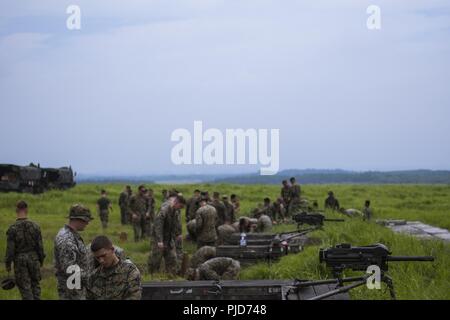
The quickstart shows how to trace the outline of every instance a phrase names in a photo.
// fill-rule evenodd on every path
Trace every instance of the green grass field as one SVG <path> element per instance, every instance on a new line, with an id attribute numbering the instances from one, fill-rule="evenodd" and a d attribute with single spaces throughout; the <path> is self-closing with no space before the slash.
<path id="1" fill-rule="evenodd" d="M 318 260 L 318 249 L 344 242 L 348 242 L 354 245 L 366 245 L 378 242 L 388 245 L 394 255 L 434 255 L 436 262 L 390 262 L 390 274 L 393 278 L 398 299 L 450 299 L 450 245 L 439 241 L 418 240 L 410 236 L 395 234 L 386 228 L 354 218 L 342 223 L 327 223 L 322 230 L 310 234 L 321 241 L 320 245 L 308 247 L 301 253 L 284 257 L 279 262 L 269 265 L 262 263 L 241 270 L 241 279 L 324 279 L 332 276 Z M 119 234 L 124 231 L 128 233 L 128 240 L 133 238 L 131 226 L 121 226 L 119 217 L 120 213 L 117 200 L 123 186 L 118 184 L 104 185 L 83 184 L 67 191 L 53 191 L 38 195 L 9 193 L 0 195 L 0 278 L 6 276 L 4 261 L 6 242 L 6 230 L 15 220 L 15 202 L 23 198 L 28 202 L 30 219 L 36 221 L 41 227 L 47 257 L 42 270 L 43 279 L 41 283 L 43 299 L 57 299 L 56 282 L 53 272 L 53 240 L 58 230 L 66 223 L 69 207 L 75 203 L 84 203 L 94 212 L 100 189 L 105 188 L 114 204 L 114 210 L 110 216 L 110 225 L 106 234 L 116 243 L 125 249 L 126 253 L 138 266 L 142 272 L 144 281 L 152 278 L 147 272 L 146 267 L 150 247 L 149 242 L 134 243 L 130 240 L 126 243 L 119 243 Z M 343 207 L 361 209 L 365 199 L 371 199 L 375 219 L 383 218 L 417 220 L 439 227 L 450 229 L 450 185 L 303 185 L 302 193 L 305 198 L 318 200 L 321 209 L 328 190 L 332 189 Z M 195 188 L 229 194 L 235 193 L 241 197 L 241 215 L 246 215 L 268 195 L 272 200 L 279 195 L 279 186 L 259 185 L 204 185 L 176 185 L 177 189 L 189 197 Z M 389 295 L 384 286 L 379 290 L 369 290 L 364 286 L 351 292 L 352 299 L 389 299 Z M 98 216 L 81 235 L 87 244 L 97 235 L 102 234 L 100 222 Z M 0 299 L 21 299 L 17 288 L 9 291 L 0 290 Z M 161 202 L 161 189 L 167 189 L 168 185 L 151 185 L 157 197 L 157 207 Z M 281 225 L 275 227 L 275 231 L 294 230 L 295 225 Z M 196 247 L 192 244 L 184 242 L 185 251 L 192 253 Z M 157 274 L 153 279 L 168 279 L 167 275 Z M 327 212 L 328 217 L 342 217 L 335 213 Z M 351 275 L 355 273 L 348 272 L 344 275 Z"/>

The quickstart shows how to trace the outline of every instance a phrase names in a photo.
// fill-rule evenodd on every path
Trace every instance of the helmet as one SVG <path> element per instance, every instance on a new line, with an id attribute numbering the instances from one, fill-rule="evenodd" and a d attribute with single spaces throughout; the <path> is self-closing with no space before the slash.
<path id="1" fill-rule="evenodd" d="M 8 277 L 1 281 L 1 285 L 2 289 L 7 290 L 9 290 L 15 287 L 15 281 L 12 277 Z"/>

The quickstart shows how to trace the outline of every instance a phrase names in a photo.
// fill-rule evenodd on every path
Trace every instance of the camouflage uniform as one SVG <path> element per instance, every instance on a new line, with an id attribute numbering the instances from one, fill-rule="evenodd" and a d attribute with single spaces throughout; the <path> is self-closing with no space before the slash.
<path id="1" fill-rule="evenodd" d="M 121 212 L 121 223 L 124 224 L 128 224 L 129 222 L 128 211 L 129 207 L 129 203 L 131 195 L 128 192 L 124 191 L 120 194 L 119 199 L 119 204 L 118 202 Z"/>
<path id="2" fill-rule="evenodd" d="M 187 200 L 186 207 L 186 216 L 185 218 L 187 223 L 193 219 L 195 219 L 195 214 L 199 207 L 199 201 L 200 197 L 198 197 L 194 196 Z"/>
<path id="3" fill-rule="evenodd" d="M 110 268 L 97 267 L 91 274 L 88 281 L 87 292 L 87 299 L 98 300 L 140 300 L 142 291 L 140 273 L 137 267 L 128 259 L 124 260 L 119 257 L 119 262 Z"/>
<path id="4" fill-rule="evenodd" d="M 220 245 L 224 244 L 225 240 L 229 239 L 234 232 L 235 234 L 238 230 L 238 228 L 235 228 L 234 225 L 229 224 L 225 224 L 218 227 L 217 230 L 218 237 L 217 244 Z"/>
<path id="5" fill-rule="evenodd" d="M 144 237 L 142 232 L 144 228 L 143 227 L 145 224 L 145 216 L 147 211 L 149 207 L 149 203 L 148 199 L 145 195 L 137 194 L 130 198 L 129 210 L 132 221 L 135 242 L 139 241 Z"/>
<path id="6" fill-rule="evenodd" d="M 186 224 L 186 227 L 189 237 L 192 241 L 196 241 L 196 220 L 195 218 L 191 220 Z"/>
<path id="7" fill-rule="evenodd" d="M 197 268 L 202 264 L 208 260 L 212 258 L 216 257 L 216 248 L 211 246 L 203 246 L 202 248 L 198 249 L 192 257 L 190 265 L 191 268 Z"/>
<path id="8" fill-rule="evenodd" d="M 369 207 L 365 206 L 363 209 L 363 220 L 365 220 L 370 221 L 372 217 L 372 209 Z"/>
<path id="9" fill-rule="evenodd" d="M 183 242 L 181 237 L 177 237 L 182 234 L 182 214 L 180 209 L 176 209 L 175 212 L 177 224 L 176 225 L 177 228 L 175 233 L 177 236 L 175 239 L 175 244 L 177 259 L 177 272 L 180 270 L 183 257 L 184 253 L 183 252 Z"/>
<path id="10" fill-rule="evenodd" d="M 177 261 L 175 241 L 181 230 L 181 226 L 175 209 L 172 208 L 169 202 L 165 202 L 162 206 L 160 211 L 155 220 L 153 233 L 152 252 L 149 261 L 149 271 L 153 273 L 159 270 L 162 258 L 164 258 L 167 273 L 176 274 Z M 164 248 L 160 249 L 157 244 L 163 242 Z"/>
<path id="11" fill-rule="evenodd" d="M 271 218 L 267 215 L 266 214 L 262 214 L 258 219 L 257 223 L 256 232 L 269 232 L 272 228 L 272 222 Z"/>
<path id="12" fill-rule="evenodd" d="M 224 204 L 219 200 L 215 198 L 211 204 L 216 210 L 217 218 L 216 223 L 216 227 L 223 225 L 227 219 L 226 214 L 226 208 Z"/>
<path id="13" fill-rule="evenodd" d="M 275 215 L 273 210 L 273 206 L 269 203 L 270 204 L 264 204 L 263 208 L 259 211 L 259 214 L 266 215 L 271 219 L 274 219 L 274 215 Z"/>
<path id="14" fill-rule="evenodd" d="M 199 272 L 200 280 L 233 280 L 237 279 L 240 271 L 240 265 L 239 261 L 226 257 L 216 257 L 205 262 L 198 267 Z"/>
<path id="15" fill-rule="evenodd" d="M 147 207 L 146 213 L 144 217 L 144 227 L 141 233 L 150 239 L 153 228 L 153 224 L 155 219 L 155 206 L 156 202 L 154 198 L 152 196 L 148 196 L 147 200 L 147 204 L 148 208 Z"/>
<path id="16" fill-rule="evenodd" d="M 45 256 L 43 247 L 41 231 L 37 224 L 25 218 L 18 218 L 14 224 L 10 226 L 6 233 L 7 235 L 7 244 L 5 261 L 6 263 L 6 269 L 9 273 L 11 269 L 11 263 L 14 262 L 14 268 L 15 280 L 23 300 L 39 300 L 41 291 L 39 281 L 41 280 L 40 267 L 43 263 Z"/>
<path id="17" fill-rule="evenodd" d="M 326 199 L 324 205 L 325 208 L 328 208 L 334 210 L 339 210 L 340 207 L 339 202 L 333 195 L 329 195 Z"/>
<path id="18" fill-rule="evenodd" d="M 297 184 L 293 184 L 295 185 L 291 185 L 290 190 L 290 200 L 288 208 L 288 216 L 290 216 L 298 210 L 301 205 L 300 201 L 301 189 L 299 185 Z"/>
<path id="19" fill-rule="evenodd" d="M 71 228 L 66 224 L 62 229 L 60 229 L 55 239 L 54 246 L 54 260 L 58 285 L 58 293 L 61 300 L 83 300 L 86 296 L 86 287 L 89 269 L 87 249 L 79 233 Z M 67 279 L 74 273 L 66 273 L 68 266 L 78 265 L 80 269 L 81 283 L 81 288 L 77 289 L 69 289 L 67 286 Z"/>
<path id="20" fill-rule="evenodd" d="M 239 221 L 233 224 L 233 228 L 234 226 L 240 233 L 245 232 L 243 233 L 248 233 L 252 231 L 252 224 L 254 224 L 255 219 L 252 219 L 248 217 L 242 216 L 244 217 L 240 217 Z M 242 226 L 246 226 L 243 230 L 241 227 L 241 222 L 242 224 Z"/>
<path id="21" fill-rule="evenodd" d="M 225 207 L 226 212 L 225 217 L 225 222 L 232 223 L 234 223 L 236 220 L 235 215 L 235 211 L 233 206 L 230 202 L 226 201 L 223 201 L 223 203 Z"/>
<path id="22" fill-rule="evenodd" d="M 280 193 L 281 197 L 283 200 L 285 206 L 287 207 L 289 205 L 290 201 L 290 197 L 291 191 L 289 186 L 287 185 L 288 186 L 283 186 Z"/>
<path id="23" fill-rule="evenodd" d="M 234 200 L 236 201 L 232 201 L 232 203 L 235 215 L 239 215 L 240 209 L 240 201 L 238 200 Z"/>
<path id="24" fill-rule="evenodd" d="M 212 206 L 206 203 L 206 205 L 198 209 L 196 215 L 196 228 L 197 244 L 198 248 L 206 245 L 210 246 L 214 246 L 217 239 L 216 224 L 217 226 L 217 216 L 216 209 Z"/>
<path id="25" fill-rule="evenodd" d="M 284 204 L 277 201 L 272 204 L 273 219 L 279 221 L 277 220 L 282 220 L 285 218 L 286 212 Z"/>
<path id="26" fill-rule="evenodd" d="M 102 225 L 103 228 L 107 228 L 107 226 L 109 219 L 109 207 L 111 203 L 109 199 L 105 197 L 102 197 L 97 200 L 97 204 L 99 209 L 99 214 Z"/>

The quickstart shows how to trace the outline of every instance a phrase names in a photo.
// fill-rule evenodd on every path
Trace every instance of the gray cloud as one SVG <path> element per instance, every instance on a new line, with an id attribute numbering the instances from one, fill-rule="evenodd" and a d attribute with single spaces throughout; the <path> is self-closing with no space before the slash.
<path id="1" fill-rule="evenodd" d="M 132 1 L 121 7 L 118 1 L 78 1 L 82 10 L 82 30 L 72 32 L 65 29 L 65 8 L 71 1 L 22 2 L 8 1 L 0 11 L 3 30 L 0 34 L 0 75 L 1 117 L 8 120 L 0 127 L 2 147 L 0 162 L 26 163 L 32 160 L 51 165 L 71 164 L 81 172 L 151 173 L 205 171 L 206 167 L 174 167 L 170 161 L 170 133 L 177 128 L 192 129 L 194 120 L 203 120 L 205 127 L 230 128 L 280 128 L 282 168 L 406 169 L 415 168 L 448 168 L 449 151 L 449 61 L 450 5 L 445 1 L 377 1 L 382 10 L 382 30 L 367 31 L 365 10 L 371 1 L 282 1 L 207 1 Z M 238 168 L 213 168 L 222 172 Z"/>

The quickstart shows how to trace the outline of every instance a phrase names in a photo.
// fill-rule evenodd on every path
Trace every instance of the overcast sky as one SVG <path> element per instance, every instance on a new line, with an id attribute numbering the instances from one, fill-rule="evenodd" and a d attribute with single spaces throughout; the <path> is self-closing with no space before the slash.
<path id="1" fill-rule="evenodd" d="M 449 0 L 397 1 L 204 0 L 107 1 L 79 0 L 30 1 L 4 0 L 0 2 L 0 163 L 26 164 L 33 161 L 45 166 L 72 165 L 79 173 L 136 174 L 255 171 L 261 166 L 177 166 L 171 163 L 171 133 L 179 127 L 193 131 L 193 120 L 202 120 L 204 128 L 280 129 L 280 169 L 297 168 L 337 168 L 357 170 L 432 169 L 450 169 L 450 4 Z M 73 3 L 81 7 L 81 30 L 68 30 L 66 8 Z M 381 30 L 368 30 L 366 8 L 372 4 L 381 7 Z"/>

